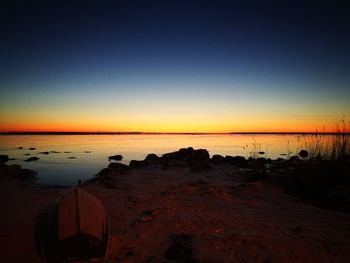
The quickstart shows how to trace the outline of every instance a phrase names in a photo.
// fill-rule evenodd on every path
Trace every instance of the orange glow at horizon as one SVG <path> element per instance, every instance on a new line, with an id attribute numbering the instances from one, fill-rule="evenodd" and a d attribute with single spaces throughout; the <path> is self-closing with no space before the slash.
<path id="1" fill-rule="evenodd" d="M 239 117 L 223 116 L 215 117 L 211 116 L 205 119 L 203 116 L 185 116 L 179 115 L 161 116 L 136 116 L 130 115 L 126 117 L 114 116 L 93 116 L 89 118 L 88 116 L 74 116 L 63 118 L 62 116 L 55 118 L 45 118 L 39 117 L 33 118 L 24 118 L 14 117 L 1 122 L 0 125 L 0 130 L 10 132 L 144 132 L 167 133 L 219 133 L 244 132 L 335 132 L 337 120 L 287 119 L 272 118 L 268 119 L 264 119 L 251 116 L 249 118 L 245 117 Z M 349 131 L 349 125 L 347 125 L 347 131 Z"/>

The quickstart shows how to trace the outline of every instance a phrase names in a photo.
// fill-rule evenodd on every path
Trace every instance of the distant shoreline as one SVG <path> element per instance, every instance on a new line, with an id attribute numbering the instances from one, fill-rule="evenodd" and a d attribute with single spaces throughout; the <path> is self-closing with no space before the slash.
<path id="1" fill-rule="evenodd" d="M 218 133 L 208 133 L 186 132 L 179 132 L 181 133 L 173 132 L 164 132 L 166 133 L 158 132 L 160 133 L 154 132 L 0 132 L 0 135 L 6 136 L 9 135 L 350 135 L 350 132 L 240 132 Z"/>

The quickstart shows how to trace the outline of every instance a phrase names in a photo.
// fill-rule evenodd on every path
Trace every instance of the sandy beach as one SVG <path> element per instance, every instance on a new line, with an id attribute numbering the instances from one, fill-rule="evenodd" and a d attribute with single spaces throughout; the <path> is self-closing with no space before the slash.
<path id="1" fill-rule="evenodd" d="M 155 156 L 150 156 L 147 161 L 132 162 L 129 167 L 115 163 L 100 172 L 96 178 L 85 183 L 83 189 L 94 195 L 102 201 L 110 216 L 112 232 L 111 255 L 104 262 L 347 262 L 350 258 L 350 214 L 328 210 L 309 205 L 285 193 L 282 188 L 267 181 L 247 181 L 246 175 L 239 166 L 214 160 L 185 162 L 178 158 L 169 157 L 165 163 Z M 33 233 L 35 217 L 42 208 L 54 201 L 69 189 L 45 187 L 27 183 L 15 176 L 20 168 L 1 164 L 0 185 L 0 262 L 40 262 L 35 250 Z"/>

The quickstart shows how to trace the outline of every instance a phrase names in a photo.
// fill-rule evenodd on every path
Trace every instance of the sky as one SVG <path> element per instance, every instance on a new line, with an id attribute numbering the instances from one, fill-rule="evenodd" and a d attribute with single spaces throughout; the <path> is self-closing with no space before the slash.
<path id="1" fill-rule="evenodd" d="M 66 131 L 211 132 L 274 132 L 332 130 L 336 121 L 343 119 L 349 120 L 350 111 L 350 5 L 348 1 L 129 1 L 13 1 L 7 0 L 0 3 L 1 36 L 0 47 L 0 131 Z"/>

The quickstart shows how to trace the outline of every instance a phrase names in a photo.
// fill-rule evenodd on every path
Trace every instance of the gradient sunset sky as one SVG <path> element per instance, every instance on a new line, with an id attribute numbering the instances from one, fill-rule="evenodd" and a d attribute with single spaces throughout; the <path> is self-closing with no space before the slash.
<path id="1" fill-rule="evenodd" d="M 350 117 L 350 8 L 346 1 L 230 1 L 28 1 L 1 1 L 0 82 L 0 131 L 92 131 L 193 132 L 302 131 L 331 130 L 336 120 Z"/>

